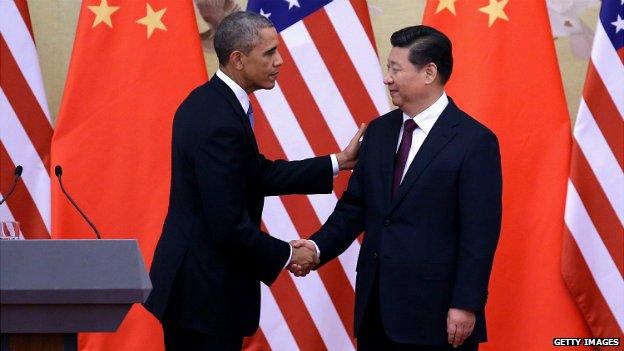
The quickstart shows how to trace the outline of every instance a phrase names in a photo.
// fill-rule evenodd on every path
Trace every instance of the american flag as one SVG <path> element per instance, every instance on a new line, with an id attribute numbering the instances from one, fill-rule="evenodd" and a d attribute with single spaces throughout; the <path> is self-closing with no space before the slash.
<path id="1" fill-rule="evenodd" d="M 48 238 L 50 231 L 50 193 L 49 160 L 50 142 L 53 131 L 42 79 L 26 0 L 0 0 L 0 186 L 1 196 L 5 196 L 12 182 L 15 165 L 22 165 L 24 170 L 20 181 L 10 199 L 0 206 L 0 220 L 19 220 L 24 236 L 28 238 Z"/>
<path id="2" fill-rule="evenodd" d="M 624 282 L 623 278 L 624 258 L 624 172 L 624 121 L 624 0 L 603 0 L 580 105 L 574 129 L 571 169 L 568 186 L 565 215 L 566 228 L 564 237 L 562 271 L 566 283 L 595 337 L 624 337 Z"/>
<path id="3" fill-rule="evenodd" d="M 360 124 L 390 110 L 365 0 L 308 1 L 292 0 L 250 0 L 247 9 L 262 14 L 274 23 L 280 35 L 280 52 L 284 60 L 278 82 L 272 90 L 257 91 L 252 98 L 256 121 L 255 132 L 262 151 L 269 156 L 293 160 L 333 153 L 345 147 L 356 132 Z M 356 241 L 339 259 L 301 279 L 283 272 L 270 289 L 263 285 L 260 325 L 261 330 L 252 343 L 279 350 L 316 349 L 349 350 L 356 348 L 352 333 L 354 303 L 355 267 L 360 244 Z M 335 179 L 334 193 L 327 195 L 269 197 L 265 201 L 263 224 L 270 234 L 286 241 L 308 236 L 320 227 L 331 213 L 348 180 L 348 171 Z"/>

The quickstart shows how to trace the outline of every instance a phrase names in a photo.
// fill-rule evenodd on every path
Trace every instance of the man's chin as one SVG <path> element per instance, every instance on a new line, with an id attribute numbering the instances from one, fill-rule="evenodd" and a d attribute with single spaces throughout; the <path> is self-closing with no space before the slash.
<path id="1" fill-rule="evenodd" d="M 393 104 L 394 105 L 400 108 L 402 105 L 402 100 L 398 98 L 392 97 L 391 96 L 391 100 Z"/>

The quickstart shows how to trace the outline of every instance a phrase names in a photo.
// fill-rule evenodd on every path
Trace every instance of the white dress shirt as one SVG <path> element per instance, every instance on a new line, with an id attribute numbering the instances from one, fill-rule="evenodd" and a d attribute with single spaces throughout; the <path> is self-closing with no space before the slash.
<path id="1" fill-rule="evenodd" d="M 216 76 L 220 78 L 234 93 L 243 109 L 246 113 L 250 107 L 250 102 L 249 97 L 245 90 L 241 87 L 233 80 L 223 72 L 219 69 L 216 73 Z M 339 169 L 337 158 L 335 154 L 331 154 L 330 157 L 334 177 L 338 175 Z M 285 269 L 291 261 L 293 251 L 291 245 L 289 257 L 284 266 Z"/>
<path id="2" fill-rule="evenodd" d="M 401 180 L 403 179 L 408 169 L 427 136 L 449 102 L 447 95 L 444 93 L 431 105 L 420 113 L 413 117 L 412 117 L 403 112 L 403 123 L 400 130 L 396 149 L 397 153 L 400 145 L 405 121 L 411 118 L 417 125 L 419 127 L 415 129 L 412 135 L 412 142 L 411 146 Z M 318 246 L 314 241 L 310 240 L 315 246 L 318 258 L 321 253 Z"/>
<path id="3" fill-rule="evenodd" d="M 404 168 L 401 180 L 402 181 L 418 151 L 421 147 L 430 131 L 449 102 L 447 95 L 444 93 L 431 105 L 420 113 L 413 117 L 412 117 L 403 112 L 403 123 L 400 130 L 396 148 L 397 152 L 400 145 L 405 121 L 411 118 L 417 124 L 418 128 L 415 129 L 412 135 L 412 141 L 405 167 Z"/>

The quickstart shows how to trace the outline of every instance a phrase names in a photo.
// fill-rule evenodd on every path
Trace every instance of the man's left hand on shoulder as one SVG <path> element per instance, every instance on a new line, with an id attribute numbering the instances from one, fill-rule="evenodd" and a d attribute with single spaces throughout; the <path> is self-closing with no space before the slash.
<path id="1" fill-rule="evenodd" d="M 476 317 L 474 312 L 472 311 L 454 308 L 450 308 L 447 317 L 447 324 L 448 342 L 455 348 L 463 344 L 463 343 L 471 334 L 474 328 Z"/>
<path id="2" fill-rule="evenodd" d="M 366 130 L 367 126 L 366 124 L 362 123 L 359 129 L 344 150 L 336 154 L 336 158 L 339 166 L 339 170 L 350 170 L 354 168 L 357 162 L 360 146 L 360 141 L 363 135 Z"/>

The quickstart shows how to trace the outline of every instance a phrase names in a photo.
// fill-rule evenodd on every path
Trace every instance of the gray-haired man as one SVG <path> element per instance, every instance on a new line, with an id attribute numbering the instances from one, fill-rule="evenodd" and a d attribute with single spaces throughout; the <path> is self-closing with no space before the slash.
<path id="1" fill-rule="evenodd" d="M 260 280 L 269 286 L 286 266 L 294 266 L 305 270 L 317 262 L 316 253 L 306 248 L 293 248 L 287 243 L 261 232 L 260 225 L 264 196 L 300 193 L 329 193 L 332 189 L 332 176 L 340 169 L 352 169 L 356 160 L 362 128 L 343 152 L 333 155 L 292 162 L 267 160 L 259 153 L 253 132 L 253 114 L 248 95 L 257 89 L 272 89 L 283 61 L 277 49 L 279 36 L 270 21 L 257 13 L 237 12 L 223 19 L 215 35 L 215 49 L 221 66 L 211 81 L 195 89 L 180 106 L 174 118 L 172 148 L 172 175 L 169 208 L 150 273 L 154 289 L 144 306 L 163 323 L 166 350 L 236 350 L 241 348 L 243 336 L 254 334 L 258 327 L 260 303 Z"/>

